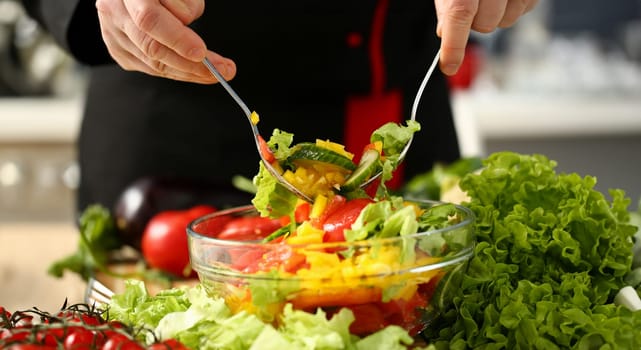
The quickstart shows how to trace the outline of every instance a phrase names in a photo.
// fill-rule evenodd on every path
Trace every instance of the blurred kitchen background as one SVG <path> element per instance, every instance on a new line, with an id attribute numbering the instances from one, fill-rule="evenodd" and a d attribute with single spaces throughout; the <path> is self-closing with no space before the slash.
<path id="1" fill-rule="evenodd" d="M 559 170 L 597 176 L 599 189 L 621 188 L 636 201 L 641 194 L 641 0 L 620 0 L 613 2 L 598 0 L 542 0 L 536 10 L 523 18 L 515 27 L 490 34 L 473 36 L 465 67 L 459 75 L 452 79 L 454 103 L 462 150 L 465 156 L 484 155 L 501 150 L 511 150 L 524 153 L 542 153 L 559 162 Z M 86 78 L 86 72 L 61 51 L 14 0 L 0 0 L 0 223 L 11 221 L 68 222 L 73 219 L 73 194 L 80 176 L 76 165 L 74 143 L 79 124 Z"/>

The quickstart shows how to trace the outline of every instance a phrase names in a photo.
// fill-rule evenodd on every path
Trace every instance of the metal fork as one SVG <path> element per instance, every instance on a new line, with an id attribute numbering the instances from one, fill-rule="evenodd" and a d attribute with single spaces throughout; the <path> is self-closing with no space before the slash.
<path id="1" fill-rule="evenodd" d="M 250 124 L 255 143 L 262 162 L 271 175 L 280 183 L 292 192 L 302 199 L 308 202 L 314 202 L 311 198 L 298 189 L 281 176 L 266 158 L 261 149 L 260 134 L 257 127 L 257 123 L 252 118 L 252 113 L 245 103 L 226 81 L 211 62 L 206 57 L 203 61 L 204 64 L 241 108 L 245 114 Z"/>
<path id="2" fill-rule="evenodd" d="M 415 122 L 418 106 L 420 101 L 424 90 L 427 83 L 432 74 L 436 67 L 440 57 L 440 48 L 436 54 L 424 77 L 415 97 L 412 108 L 411 113 L 410 119 Z M 412 142 L 414 136 L 412 135 L 402 151 L 400 153 L 398 162 L 400 163 L 404 158 L 409 149 Z M 361 187 L 366 187 L 380 176 L 383 172 L 378 172 L 378 173 L 370 177 L 366 182 L 361 185 Z"/>
<path id="3" fill-rule="evenodd" d="M 280 175 L 265 158 L 261 150 L 259 138 L 260 136 L 256 123 L 252 121 L 251 112 L 247 106 L 226 81 L 209 60 L 206 57 L 203 62 L 205 65 L 237 103 L 241 108 L 249 120 L 257 149 L 263 163 L 269 172 L 283 185 L 289 190 L 294 193 L 299 197 L 308 202 L 313 202 L 313 200 L 295 187 Z M 420 100 L 426 85 L 434 70 L 440 58 L 440 48 L 436 54 L 417 92 L 412 108 L 410 119 L 413 121 L 416 119 L 416 114 Z M 399 156 L 399 163 L 403 160 L 413 140 L 413 134 Z M 382 171 L 370 177 L 361 187 L 365 187 L 382 175 Z"/>
<path id="4" fill-rule="evenodd" d="M 87 282 L 87 287 L 84 298 L 85 302 L 89 305 L 94 305 L 98 308 L 103 308 L 108 305 L 115 293 L 101 282 L 94 278 L 90 277 Z"/>

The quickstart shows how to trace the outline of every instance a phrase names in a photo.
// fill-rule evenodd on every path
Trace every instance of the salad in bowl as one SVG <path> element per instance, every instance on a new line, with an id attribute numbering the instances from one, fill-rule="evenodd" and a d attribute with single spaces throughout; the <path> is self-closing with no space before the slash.
<path id="1" fill-rule="evenodd" d="M 390 123 L 376 130 L 358 162 L 341 145 L 328 141 L 292 145 L 293 135 L 277 130 L 266 144 L 273 157 L 273 163 L 288 180 L 314 199 L 313 203 L 303 201 L 280 185 L 262 165 L 255 179 L 256 193 L 251 205 L 215 212 L 193 221 L 187 228 L 191 263 L 206 290 L 212 295 L 223 298 L 233 312 L 248 312 L 267 322 L 277 324 L 285 308 L 315 312 L 320 309 L 329 316 L 347 308 L 355 315 L 349 331 L 357 335 L 368 335 L 390 326 L 400 326 L 412 335 L 418 334 L 447 307 L 474 248 L 474 215 L 469 209 L 452 203 L 412 200 L 391 194 L 384 185 L 400 161 L 400 151 L 419 127 L 417 123 L 409 121 L 407 126 Z M 383 172 L 375 190 L 360 188 L 378 171 Z"/>

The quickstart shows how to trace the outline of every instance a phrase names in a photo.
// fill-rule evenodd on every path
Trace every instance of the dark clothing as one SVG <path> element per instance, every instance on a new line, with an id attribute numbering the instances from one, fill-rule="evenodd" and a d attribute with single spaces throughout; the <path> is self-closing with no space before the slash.
<path id="1" fill-rule="evenodd" d="M 248 105 L 260 115 L 259 129 L 266 139 L 275 127 L 295 134 L 294 142 L 312 141 L 318 138 L 344 142 L 343 128 L 346 102 L 350 96 L 365 96 L 394 90 L 400 91 L 402 104 L 401 120 L 409 119 L 411 106 L 417 89 L 439 45 L 435 32 L 435 9 L 431 1 L 315 1 L 207 1 L 204 15 L 191 26 L 203 37 L 209 48 L 236 61 L 238 74 L 230 83 Z M 110 207 L 126 185 L 143 176 L 160 175 L 206 179 L 228 185 L 235 174 L 250 178 L 257 172 L 259 160 L 245 115 L 221 86 L 179 82 L 126 71 L 112 62 L 100 38 L 94 2 L 76 0 L 42 1 L 25 1 L 30 11 L 79 61 L 91 66 L 91 78 L 84 117 L 78 141 L 81 181 L 78 200 L 79 210 L 92 203 L 101 203 Z M 459 157 L 445 78 L 436 71 L 425 91 L 417 119 L 422 125 L 404 162 L 405 177 L 429 170 L 435 161 L 452 161 Z M 383 73 L 381 91 L 372 91 L 373 80 L 379 66 L 382 61 Z M 376 8 L 383 11 L 382 34 L 373 32 Z M 382 45 L 379 53 L 371 46 L 377 43 Z"/>

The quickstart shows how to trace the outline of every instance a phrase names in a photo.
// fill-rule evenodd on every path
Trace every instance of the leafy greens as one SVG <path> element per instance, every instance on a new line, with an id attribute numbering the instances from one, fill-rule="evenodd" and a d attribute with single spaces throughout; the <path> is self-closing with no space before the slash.
<path id="1" fill-rule="evenodd" d="M 613 296 L 625 285 L 624 278 L 630 272 L 632 240 L 636 228 L 629 224 L 629 214 L 626 208 L 630 202 L 621 190 L 610 190 L 611 202 L 594 189 L 596 179 L 588 176 L 583 178 L 576 174 L 560 174 L 555 171 L 556 163 L 541 155 L 522 155 L 511 152 L 497 152 L 484 161 L 485 168 L 478 174 L 468 174 L 461 181 L 460 187 L 472 198 L 466 205 L 476 214 L 477 247 L 461 286 L 455 293 L 453 308 L 429 330 L 438 349 L 464 349 L 471 348 L 494 349 L 641 349 L 641 313 L 635 313 L 612 303 Z"/>

